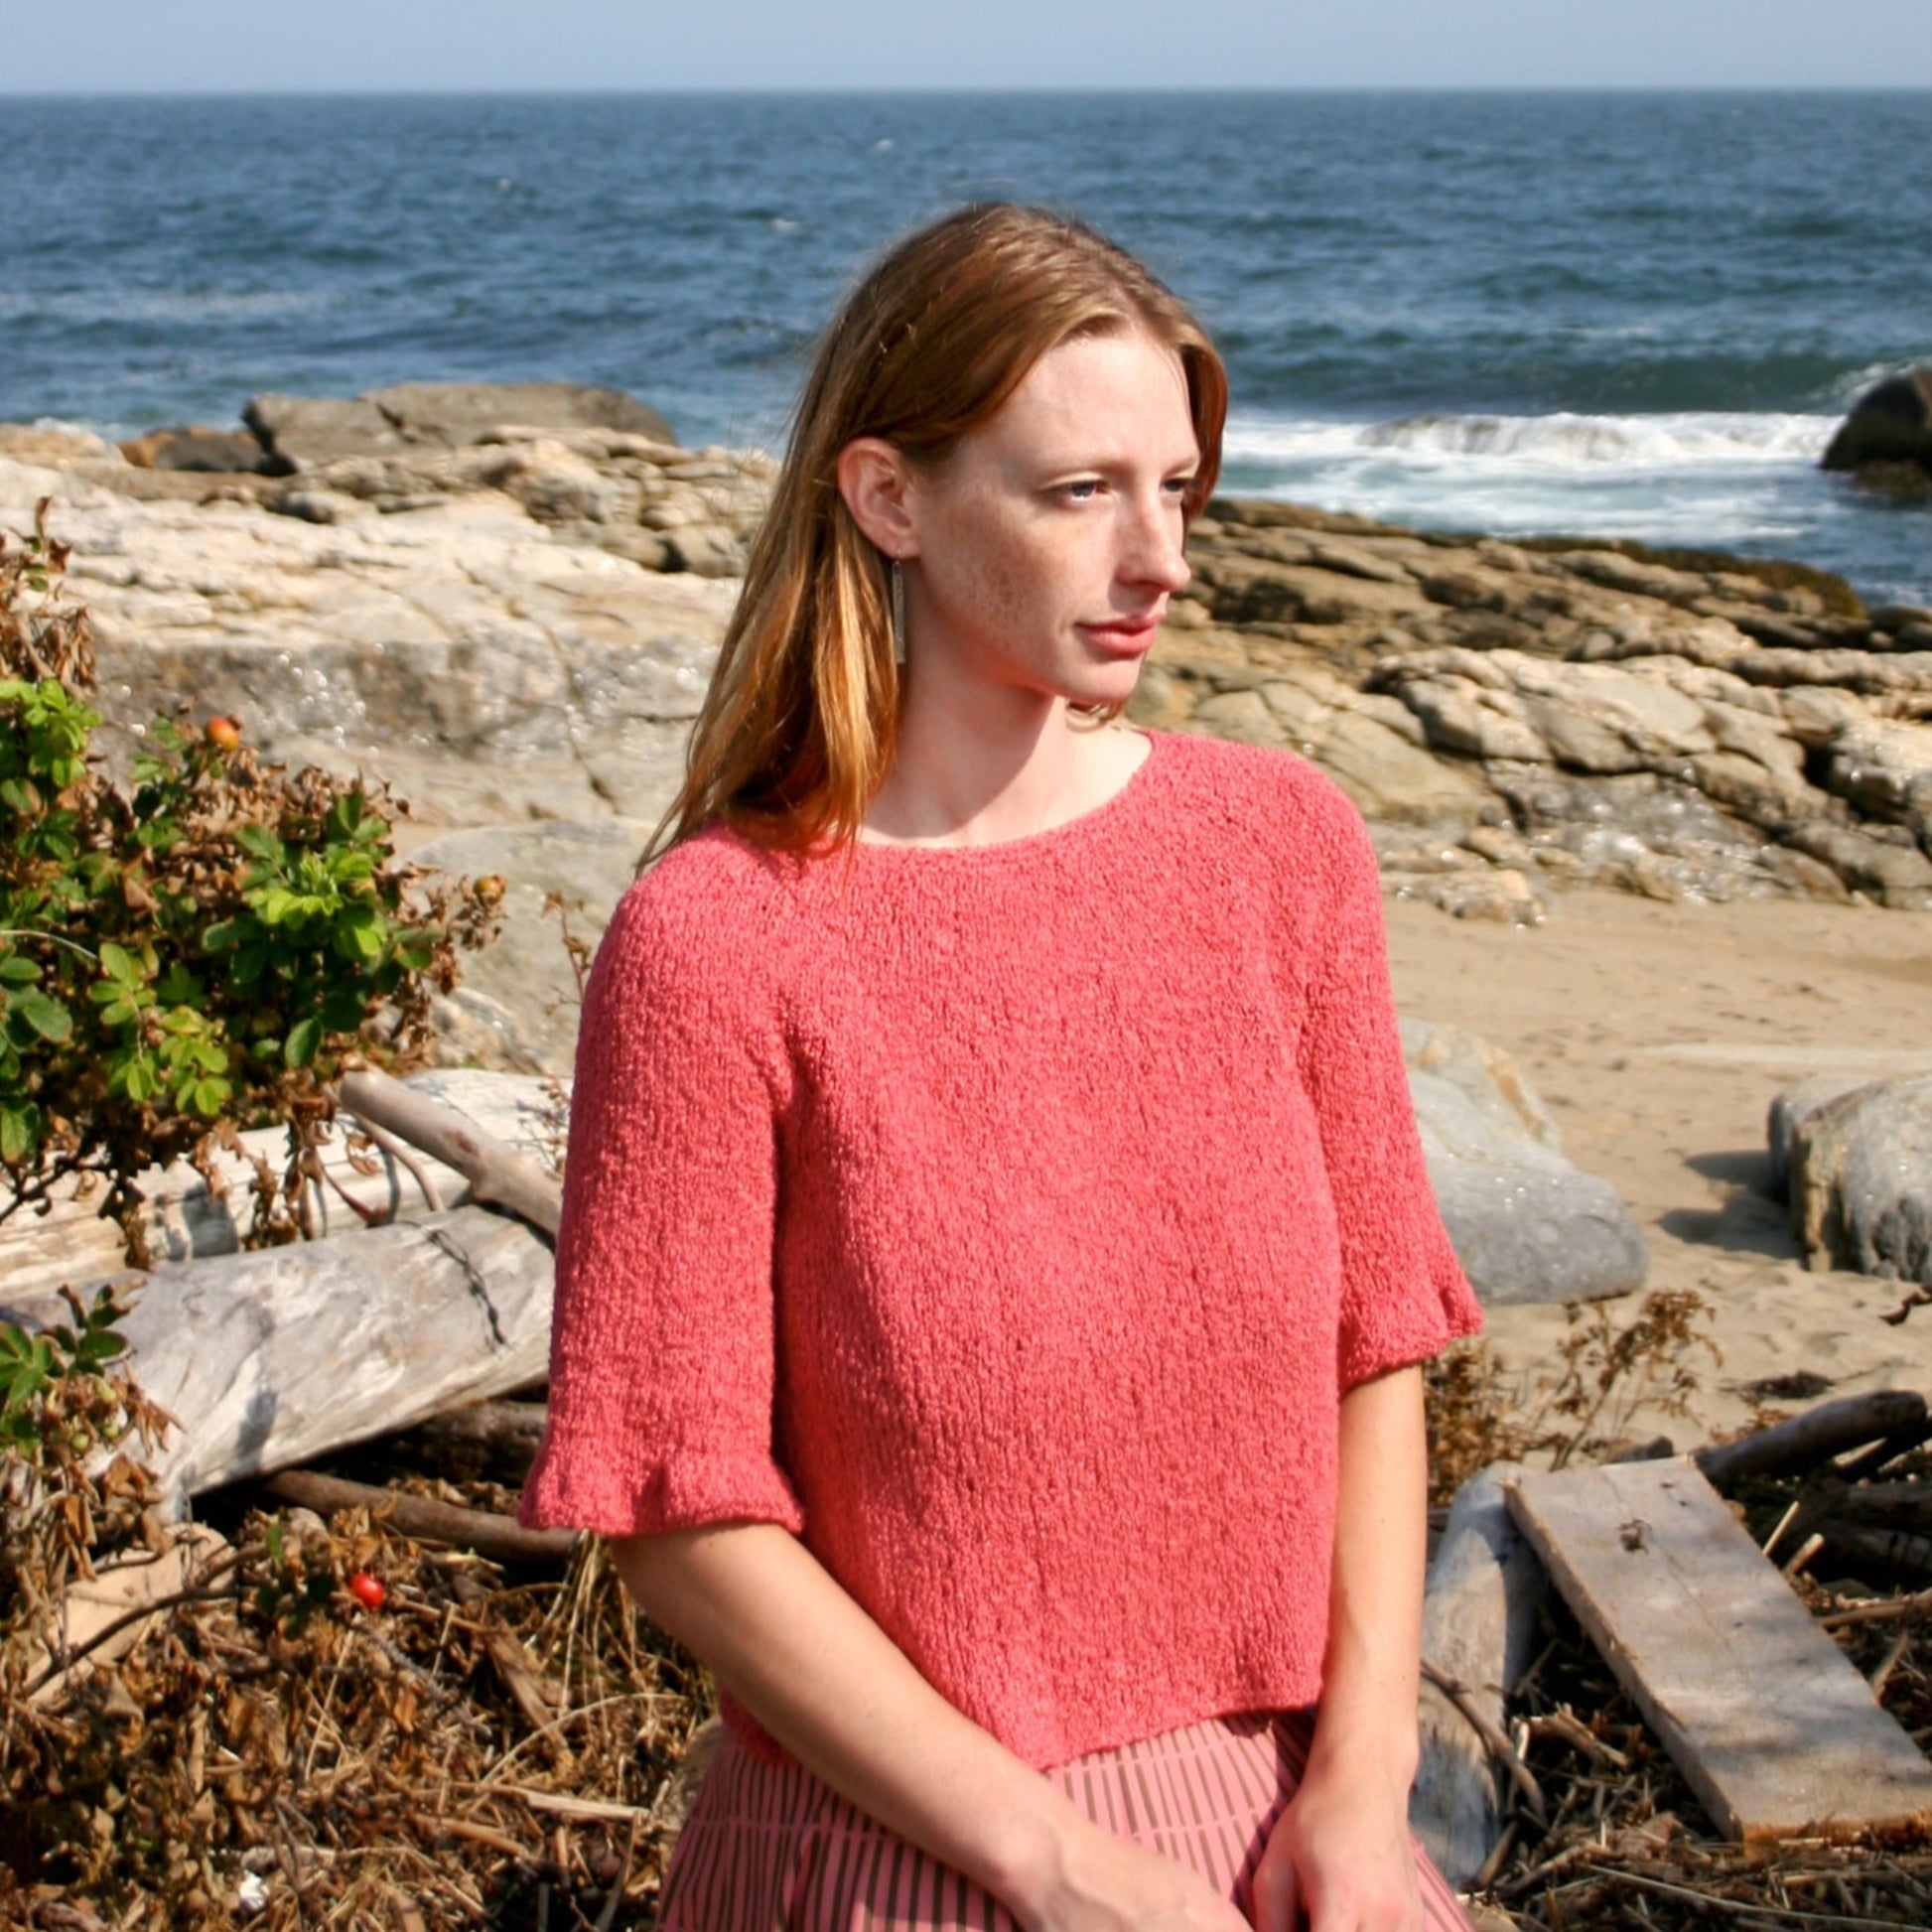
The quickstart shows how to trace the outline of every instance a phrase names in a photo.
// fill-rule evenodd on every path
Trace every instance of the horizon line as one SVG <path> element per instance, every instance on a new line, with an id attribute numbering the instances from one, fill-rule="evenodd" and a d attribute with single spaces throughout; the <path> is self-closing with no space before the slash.
<path id="1" fill-rule="evenodd" d="M 320 86 L 19 87 L 0 82 L 0 99 L 92 100 L 560 98 L 859 98 L 915 95 L 928 97 L 1143 95 L 1147 96 L 1237 95 L 1274 97 L 1340 94 L 1481 95 L 1524 94 L 1618 95 L 1645 94 L 1932 95 L 1932 82 L 1733 80 L 1729 81 L 1600 81 L 1521 80 L 1505 81 L 1307 80 L 1290 83 L 1217 82 L 1160 83 L 975 83 L 907 82 L 806 85 L 695 82 L 678 85 L 622 86 L 566 82 L 536 86 L 348 84 Z"/>

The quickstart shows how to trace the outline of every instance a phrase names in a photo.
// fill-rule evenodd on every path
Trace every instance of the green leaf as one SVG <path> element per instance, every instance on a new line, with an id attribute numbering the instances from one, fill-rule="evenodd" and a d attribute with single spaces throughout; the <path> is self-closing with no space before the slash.
<path id="1" fill-rule="evenodd" d="M 107 1330 L 91 1330 L 80 1338 L 74 1353 L 76 1363 L 89 1367 L 118 1355 L 128 1346 L 123 1336 Z"/>
<path id="2" fill-rule="evenodd" d="M 37 962 L 18 954 L 10 953 L 0 957 L 0 983 L 12 985 L 26 984 L 38 980 L 41 974 L 41 968 Z"/>
<path id="3" fill-rule="evenodd" d="M 285 848 L 281 840 L 265 827 L 257 825 L 242 825 L 236 833 L 237 844 L 250 856 L 266 863 L 279 864 L 285 859 Z"/>
<path id="4" fill-rule="evenodd" d="M 30 1103 L 26 1105 L 0 1104 L 0 1159 L 12 1164 L 25 1160 L 39 1145 L 39 1109 Z"/>
<path id="5" fill-rule="evenodd" d="M 361 989 L 353 986 L 337 986 L 325 998 L 319 1015 L 325 1031 L 331 1034 L 349 1034 L 356 1031 L 363 1019 L 364 999 Z"/>
<path id="6" fill-rule="evenodd" d="M 204 989 L 197 977 L 182 962 L 175 962 L 156 985 L 155 992 L 158 1000 L 178 1009 L 197 1004 L 203 999 Z"/>
<path id="7" fill-rule="evenodd" d="M 321 1016 L 310 1016 L 291 1029 L 284 1042 L 283 1057 L 286 1065 L 293 1069 L 309 1065 L 314 1058 L 322 1037 L 323 1030 Z"/>
<path id="8" fill-rule="evenodd" d="M 110 941 L 102 943 L 99 953 L 101 967 L 112 979 L 125 983 L 138 979 L 139 975 L 135 960 L 122 946 Z"/>
<path id="9" fill-rule="evenodd" d="M 336 922 L 333 940 L 336 949 L 345 957 L 373 961 L 381 956 L 385 935 L 380 915 L 371 907 L 357 905 L 345 909 Z"/>
<path id="10" fill-rule="evenodd" d="M 64 1004 L 35 989 L 25 989 L 12 994 L 11 1009 L 41 1037 L 53 1043 L 61 1043 L 70 1037 L 72 1030 L 71 1014 Z"/>
<path id="11" fill-rule="evenodd" d="M 228 1080 L 216 1077 L 199 1079 L 189 1091 L 189 1103 L 192 1109 L 206 1118 L 213 1118 L 219 1115 L 233 1091 Z"/>

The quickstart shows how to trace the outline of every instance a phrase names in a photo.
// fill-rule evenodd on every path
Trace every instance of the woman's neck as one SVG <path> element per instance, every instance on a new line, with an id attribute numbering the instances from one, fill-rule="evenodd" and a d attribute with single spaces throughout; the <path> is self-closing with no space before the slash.
<path id="1" fill-rule="evenodd" d="M 892 767 L 866 818 L 861 838 L 876 843 L 954 845 L 996 844 L 1049 830 L 1101 806 L 1129 781 L 1151 749 L 1140 734 L 1094 728 L 1073 715 L 1064 701 L 1016 692 L 999 694 L 1015 702 L 983 707 L 1011 713 L 1003 718 L 941 715 L 941 706 L 922 706 L 909 690 Z"/>

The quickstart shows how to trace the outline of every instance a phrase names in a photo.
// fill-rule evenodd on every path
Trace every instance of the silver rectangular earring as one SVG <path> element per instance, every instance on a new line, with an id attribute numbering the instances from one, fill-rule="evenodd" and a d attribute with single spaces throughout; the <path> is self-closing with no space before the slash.
<path id="1" fill-rule="evenodd" d="M 906 662 L 906 632 L 903 578 L 900 562 L 895 557 L 889 565 L 891 618 L 895 663 L 902 665 Z"/>

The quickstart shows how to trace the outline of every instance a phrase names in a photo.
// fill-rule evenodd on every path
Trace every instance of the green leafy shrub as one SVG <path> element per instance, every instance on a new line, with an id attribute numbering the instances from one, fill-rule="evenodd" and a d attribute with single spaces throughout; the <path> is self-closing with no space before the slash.
<path id="1" fill-rule="evenodd" d="M 0 1159 L 14 1190 L 0 1217 L 49 1198 L 55 1183 L 74 1173 L 104 1176 L 102 1212 L 120 1222 L 132 1263 L 147 1264 L 135 1175 L 180 1157 L 211 1173 L 211 1153 L 246 1127 L 288 1123 L 291 1163 L 280 1183 L 261 1170 L 254 1239 L 292 1239 L 314 1145 L 334 1106 L 329 1084 L 352 1055 L 396 1070 L 421 1061 L 428 1047 L 431 996 L 456 984 L 458 951 L 489 936 L 501 881 L 451 882 L 394 861 L 391 802 L 381 785 L 261 762 L 230 719 L 155 721 L 125 782 L 107 777 L 94 754 L 93 649 L 85 613 L 62 591 L 68 549 L 45 532 L 45 503 L 33 539 L 0 547 Z"/>

